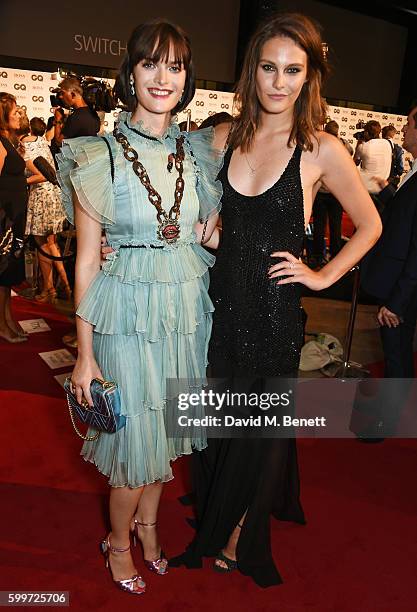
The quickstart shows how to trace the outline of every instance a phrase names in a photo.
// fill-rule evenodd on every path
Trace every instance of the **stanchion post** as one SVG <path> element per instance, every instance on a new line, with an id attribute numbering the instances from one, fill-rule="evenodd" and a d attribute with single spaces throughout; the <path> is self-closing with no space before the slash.
<path id="1" fill-rule="evenodd" d="M 369 371 L 364 368 L 361 364 L 352 363 L 350 359 L 353 336 L 357 310 L 360 281 L 360 264 L 353 266 L 349 273 L 354 273 L 351 305 L 348 324 L 344 346 L 343 359 L 342 363 L 333 363 L 326 367 L 326 375 L 339 378 L 362 378 L 369 375 Z"/>

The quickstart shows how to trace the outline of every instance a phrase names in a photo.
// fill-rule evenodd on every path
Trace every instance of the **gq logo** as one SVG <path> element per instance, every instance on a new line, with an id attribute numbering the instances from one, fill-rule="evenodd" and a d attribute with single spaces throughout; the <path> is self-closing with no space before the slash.
<path id="1" fill-rule="evenodd" d="M 0 78 L 8 78 L 8 73 L 6 71 L 2 71 L 1 73 L 0 71 Z"/>
<path id="2" fill-rule="evenodd" d="M 32 80 L 35 81 L 43 81 L 43 76 L 41 75 L 32 74 L 31 77 Z"/>
<path id="3" fill-rule="evenodd" d="M 213 99 L 217 99 L 218 95 L 217 97 L 217 93 L 210 93 L 209 96 L 209 98 Z"/>
<path id="4" fill-rule="evenodd" d="M 26 86 L 25 84 L 21 84 L 15 83 L 14 85 L 14 89 L 16 90 L 20 90 L 24 91 L 26 90 Z"/>
<path id="5" fill-rule="evenodd" d="M 222 103 L 221 106 L 222 109 L 229 109 L 229 104 Z"/>
<path id="6" fill-rule="evenodd" d="M 201 107 L 205 105 L 204 102 L 205 101 L 196 101 L 195 105 L 197 106 L 201 106 Z"/>
<path id="7" fill-rule="evenodd" d="M 32 101 L 35 102 L 44 102 L 44 97 L 42 96 L 32 96 Z"/>

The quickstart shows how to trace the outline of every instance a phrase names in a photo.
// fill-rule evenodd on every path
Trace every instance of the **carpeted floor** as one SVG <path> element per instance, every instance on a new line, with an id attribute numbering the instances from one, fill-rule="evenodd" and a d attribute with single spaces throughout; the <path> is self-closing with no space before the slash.
<path id="1" fill-rule="evenodd" d="M 60 337 L 71 328 L 70 323 L 52 308 L 13 298 L 21 319 L 46 318 L 52 332 L 33 334 L 25 345 L 0 345 L 2 427 L 0 431 L 0 590 L 69 590 L 71 610 L 131 610 L 140 608 L 154 612 L 228 611 L 327 612 L 410 612 L 416 609 L 417 525 L 417 489 L 415 485 L 417 462 L 417 444 L 415 440 L 387 440 L 383 444 L 365 445 L 353 440 L 300 440 L 299 447 L 303 503 L 308 523 L 303 527 L 273 521 L 272 536 L 274 555 L 285 582 L 281 586 L 263 590 L 238 573 L 226 576 L 214 574 L 208 559 L 203 570 L 172 569 L 166 577 L 152 575 L 143 568 L 140 550 L 134 551 L 138 566 L 148 584 L 148 591 L 139 600 L 116 590 L 98 552 L 98 542 L 107 533 L 106 480 L 79 457 L 80 442 L 72 431 L 61 389 L 53 377 L 62 370 L 53 371 L 38 357 L 38 352 L 63 348 Z M 187 457 L 175 463 L 176 479 L 166 486 L 160 513 L 160 535 L 168 556 L 178 553 L 192 537 L 192 530 L 185 520 L 192 513 L 176 499 L 189 489 Z"/>

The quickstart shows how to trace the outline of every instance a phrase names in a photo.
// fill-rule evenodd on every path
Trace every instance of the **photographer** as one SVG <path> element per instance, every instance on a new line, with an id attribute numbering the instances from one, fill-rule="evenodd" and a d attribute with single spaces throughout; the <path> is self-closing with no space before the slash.
<path id="1" fill-rule="evenodd" d="M 74 110 L 67 118 L 64 125 L 62 120 L 56 119 L 55 124 L 55 139 L 60 145 L 64 139 L 74 138 L 81 136 L 96 136 L 100 129 L 100 120 L 96 111 L 88 105 L 84 98 L 84 92 L 80 81 L 76 76 L 71 76 L 63 79 L 56 90 L 58 100 L 64 108 L 70 108 Z"/>
<path id="2" fill-rule="evenodd" d="M 365 187 L 372 196 L 380 191 L 379 187 L 374 177 L 378 177 L 382 179 L 387 180 L 390 174 L 392 159 L 392 152 L 390 144 L 387 140 L 380 138 L 381 130 L 381 126 L 378 121 L 372 120 L 366 123 L 362 134 L 354 134 L 358 139 L 354 157 L 355 164 L 360 165 L 359 172 Z"/>

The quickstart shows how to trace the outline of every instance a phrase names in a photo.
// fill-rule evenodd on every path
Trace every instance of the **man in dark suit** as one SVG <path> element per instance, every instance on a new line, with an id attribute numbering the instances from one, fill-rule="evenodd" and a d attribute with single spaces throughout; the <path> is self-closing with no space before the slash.
<path id="1" fill-rule="evenodd" d="M 383 231 L 379 241 L 364 260 L 362 270 L 362 287 L 369 294 L 377 298 L 380 304 L 377 316 L 379 324 L 384 355 L 385 378 L 394 379 L 410 379 L 414 377 L 413 342 L 417 318 L 417 105 L 409 114 L 407 124 L 403 127 L 404 139 L 403 147 L 412 154 L 414 159 L 413 166 L 397 189 L 385 181 L 377 180 L 382 189 L 377 198 L 384 207 L 382 213 Z M 394 432 L 400 409 L 407 397 L 410 384 L 405 381 L 396 383 L 385 385 L 384 415 L 380 415 L 387 426 L 386 435 Z"/>

